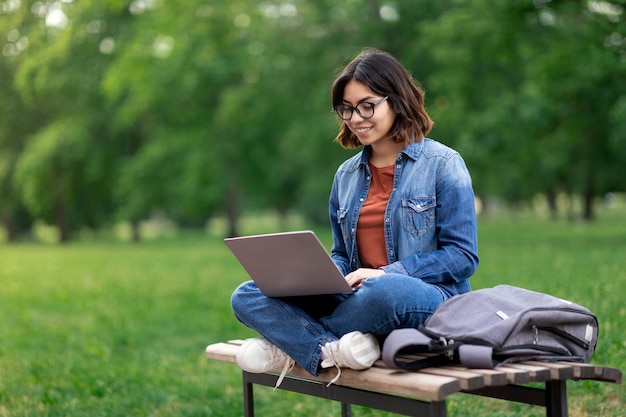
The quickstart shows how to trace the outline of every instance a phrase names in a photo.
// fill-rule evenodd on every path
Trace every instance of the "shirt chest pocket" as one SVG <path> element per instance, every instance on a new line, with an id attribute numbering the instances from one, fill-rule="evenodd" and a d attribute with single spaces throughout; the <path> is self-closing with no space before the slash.
<path id="1" fill-rule="evenodd" d="M 421 236 L 434 227 L 435 222 L 436 202 L 436 198 L 433 196 L 429 197 L 413 197 L 402 199 L 402 215 L 404 229 L 417 236 Z"/>
<path id="2" fill-rule="evenodd" d="M 345 208 L 339 208 L 337 211 L 337 222 L 340 226 L 343 234 L 345 236 L 350 236 L 350 231 L 348 221 L 348 216 L 349 209 Z"/>

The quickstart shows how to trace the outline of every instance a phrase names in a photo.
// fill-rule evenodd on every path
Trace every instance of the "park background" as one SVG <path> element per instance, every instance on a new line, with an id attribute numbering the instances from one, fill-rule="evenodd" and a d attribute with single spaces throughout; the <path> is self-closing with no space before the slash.
<path id="1" fill-rule="evenodd" d="M 626 32 L 624 1 L 551 0 L 345 0 L 239 1 L 79 0 L 43 1 L 0 0 L 0 215 L 4 232 L 0 238 L 0 416 L 70 415 L 237 416 L 242 409 L 238 372 L 233 365 L 208 363 L 201 356 L 205 344 L 254 334 L 234 321 L 228 303 L 230 291 L 247 277 L 222 245 L 223 236 L 311 228 L 329 245 L 327 197 L 337 164 L 353 154 L 332 141 L 339 127 L 330 102 L 330 84 L 339 70 L 364 47 L 378 47 L 393 53 L 425 87 L 427 109 L 437 124 L 429 136 L 459 150 L 471 171 L 480 209 L 479 249 L 482 263 L 472 282 L 475 289 L 505 283 L 551 293 L 586 305 L 600 317 L 601 335 L 594 362 L 625 368 L 626 220 Z M 622 387 L 576 382 L 570 404 L 572 416 L 622 416 L 626 395 Z M 265 415 L 332 415 L 338 407 L 271 390 L 258 398 Z M 459 397 L 450 406 L 451 415 L 534 415 L 535 409 Z M 358 415 L 387 415 L 361 409 Z"/>

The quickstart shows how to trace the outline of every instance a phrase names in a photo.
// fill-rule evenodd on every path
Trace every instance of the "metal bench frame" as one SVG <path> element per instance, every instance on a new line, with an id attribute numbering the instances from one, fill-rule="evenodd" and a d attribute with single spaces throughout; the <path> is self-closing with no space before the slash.
<path id="1" fill-rule="evenodd" d="M 327 387 L 326 383 L 287 375 L 278 389 L 290 391 L 324 399 L 341 402 L 341 417 L 352 417 L 351 405 L 357 405 L 408 416 L 423 417 L 447 417 L 446 400 L 438 401 L 429 401 L 392 395 L 380 392 L 370 391 L 345 386 L 333 385 Z M 470 394 L 546 407 L 546 417 L 568 417 L 566 380 L 552 380 L 543 382 L 545 388 L 540 388 L 518 385 L 509 385 L 483 388 L 471 391 L 459 391 Z M 254 417 L 254 384 L 271 387 L 275 385 L 278 376 L 269 373 L 255 374 L 243 371 L 244 417 Z"/>

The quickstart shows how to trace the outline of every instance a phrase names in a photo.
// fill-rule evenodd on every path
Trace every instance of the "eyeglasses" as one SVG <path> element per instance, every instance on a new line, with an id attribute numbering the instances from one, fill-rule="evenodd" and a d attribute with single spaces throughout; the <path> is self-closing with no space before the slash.
<path id="1" fill-rule="evenodd" d="M 386 96 L 374 102 L 363 102 L 359 103 L 355 108 L 345 104 L 341 104 L 333 108 L 339 117 L 345 121 L 349 121 L 352 117 L 354 111 L 356 111 L 359 116 L 364 119 L 368 119 L 374 116 L 374 110 L 375 106 L 383 102 L 389 98 Z"/>

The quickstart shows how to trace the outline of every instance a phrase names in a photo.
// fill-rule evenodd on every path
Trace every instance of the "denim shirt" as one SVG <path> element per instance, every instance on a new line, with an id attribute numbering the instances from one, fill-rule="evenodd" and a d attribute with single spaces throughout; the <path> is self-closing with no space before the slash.
<path id="1" fill-rule="evenodd" d="M 395 165 L 393 186 L 384 215 L 384 232 L 388 265 L 381 267 L 386 273 L 404 274 L 436 285 L 449 296 L 470 291 L 469 278 L 475 271 L 479 262 L 477 251 L 477 225 L 471 177 L 461 156 L 454 150 L 436 141 L 427 138 L 420 142 L 410 144 L 399 154 Z M 361 152 L 344 162 L 336 172 L 331 191 L 329 206 L 333 242 L 331 257 L 344 275 L 361 267 L 356 240 L 358 216 L 368 195 L 371 179 L 371 174 L 368 164 L 371 148 L 366 146 Z"/>

